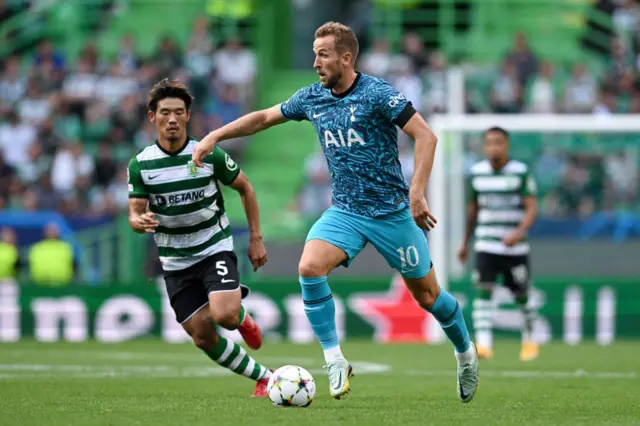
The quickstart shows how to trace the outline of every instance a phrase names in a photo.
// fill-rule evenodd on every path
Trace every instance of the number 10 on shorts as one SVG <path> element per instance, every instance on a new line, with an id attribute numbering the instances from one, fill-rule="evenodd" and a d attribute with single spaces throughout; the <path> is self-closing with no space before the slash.
<path id="1" fill-rule="evenodd" d="M 412 267 L 416 267 L 420 261 L 418 251 L 414 245 L 405 248 L 407 249 L 401 247 L 396 250 L 400 257 L 401 265 L 403 269 L 408 266 Z"/>

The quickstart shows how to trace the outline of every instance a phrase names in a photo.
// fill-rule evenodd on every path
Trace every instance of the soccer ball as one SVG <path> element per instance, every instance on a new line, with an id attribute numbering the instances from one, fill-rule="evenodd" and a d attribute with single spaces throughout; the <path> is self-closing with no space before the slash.
<path id="1" fill-rule="evenodd" d="M 276 370 L 268 381 L 267 392 L 270 399 L 276 407 L 308 407 L 312 402 L 315 396 L 316 388 L 314 380 L 311 374 L 305 369 L 299 366 L 291 365 L 286 365 Z"/>

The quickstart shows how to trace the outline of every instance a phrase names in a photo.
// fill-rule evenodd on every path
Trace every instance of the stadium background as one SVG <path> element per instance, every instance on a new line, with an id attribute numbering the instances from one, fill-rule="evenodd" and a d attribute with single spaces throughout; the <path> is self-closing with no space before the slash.
<path id="1" fill-rule="evenodd" d="M 155 139 L 154 128 L 146 118 L 146 94 L 152 83 L 166 76 L 186 82 L 196 96 L 189 133 L 196 138 L 248 111 L 282 102 L 301 86 L 315 82 L 312 51 L 313 29 L 329 19 L 351 24 L 361 41 L 360 70 L 386 78 L 401 90 L 427 118 L 448 112 L 450 71 L 464 73 L 464 113 L 523 114 L 582 114 L 585 121 L 613 114 L 640 114 L 640 8 L 634 1 L 470 0 L 295 0 L 289 1 L 191 0 L 181 2 L 132 0 L 85 0 L 76 3 L 41 0 L 0 0 L 0 209 L 3 243 L 18 247 L 20 267 L 0 284 L 0 342 L 34 337 L 38 341 L 121 341 L 150 335 L 177 342 L 186 340 L 165 301 L 153 240 L 130 232 L 127 221 L 126 163 L 133 153 Z M 541 314 L 535 331 L 539 340 L 559 339 L 574 345 L 588 338 L 607 345 L 619 338 L 640 338 L 640 172 L 640 134 L 546 133 L 515 133 L 512 156 L 531 165 L 540 186 L 541 215 L 531 232 L 534 298 Z M 258 273 L 252 273 L 241 254 L 243 281 L 255 289 L 247 304 L 268 336 L 302 343 L 314 340 L 304 315 L 297 282 L 297 261 L 308 227 L 330 203 L 329 177 L 311 126 L 288 124 L 247 139 L 222 143 L 244 168 L 257 191 L 270 263 Z M 433 339 L 430 317 L 413 303 L 384 262 L 369 247 L 351 267 L 332 274 L 342 336 L 382 341 L 419 341 Z M 463 267 L 449 256 L 449 287 L 470 313 L 472 266 Z M 494 326 L 506 338 L 517 338 L 519 317 L 507 294 L 496 294 L 500 307 Z M 66 246 L 73 248 L 74 277 L 53 282 L 38 278 L 38 271 L 58 267 Z M 240 253 L 246 247 L 244 214 L 237 196 L 230 194 L 225 198 Z M 482 155 L 478 134 L 464 135 L 464 166 L 468 167 Z M 33 249 L 47 230 L 66 242 L 36 257 Z M 412 145 L 401 138 L 401 160 L 408 180 L 412 173 Z M 446 235 L 453 254 L 463 232 L 459 229 Z M 0 256 L 11 256 L 5 245 Z M 448 212 L 463 217 L 463 210 Z"/>

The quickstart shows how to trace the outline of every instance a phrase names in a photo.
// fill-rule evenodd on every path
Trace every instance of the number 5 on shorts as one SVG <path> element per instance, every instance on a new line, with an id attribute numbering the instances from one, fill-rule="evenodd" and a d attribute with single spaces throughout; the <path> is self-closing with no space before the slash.
<path id="1" fill-rule="evenodd" d="M 226 276 L 228 273 L 228 269 L 225 261 L 220 261 L 216 262 L 216 270 L 219 276 Z"/>

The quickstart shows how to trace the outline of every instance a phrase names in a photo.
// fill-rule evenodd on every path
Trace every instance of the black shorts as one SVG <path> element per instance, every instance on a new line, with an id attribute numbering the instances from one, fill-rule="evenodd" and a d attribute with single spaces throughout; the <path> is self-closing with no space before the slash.
<path id="1" fill-rule="evenodd" d="M 476 255 L 476 275 L 475 279 L 476 283 L 479 287 L 489 287 L 495 284 L 501 275 L 504 285 L 517 295 L 525 293 L 528 288 L 530 278 L 529 269 L 529 255 L 524 255 L 512 256 L 495 254 L 483 252 L 478 252 Z"/>
<path id="2" fill-rule="evenodd" d="M 237 264 L 237 256 L 232 252 L 219 252 L 183 270 L 165 272 L 164 277 L 167 291 L 171 305 L 176 315 L 177 321 L 182 324 L 209 303 L 209 293 L 215 292 L 234 291 L 240 287 L 242 291 L 242 298 L 246 297 L 249 291 L 247 287 L 240 284 L 239 274 Z"/>

